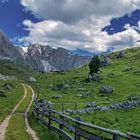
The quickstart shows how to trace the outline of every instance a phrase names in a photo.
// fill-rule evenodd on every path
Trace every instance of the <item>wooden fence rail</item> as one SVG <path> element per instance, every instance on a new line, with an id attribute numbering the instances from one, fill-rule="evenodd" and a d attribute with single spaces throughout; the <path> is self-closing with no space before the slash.
<path id="1" fill-rule="evenodd" d="M 69 140 L 78 140 L 82 139 L 95 140 L 126 140 L 124 139 L 131 140 L 140 140 L 140 136 L 135 134 L 128 133 L 126 134 L 121 132 L 117 130 L 112 130 L 97 126 L 89 123 L 83 122 L 80 120 L 74 119 L 62 113 L 48 108 L 44 106 L 42 107 L 36 103 L 34 105 L 34 113 L 33 111 L 34 116 L 46 126 L 48 127 L 49 131 L 53 131 L 59 135 L 62 139 Z"/>

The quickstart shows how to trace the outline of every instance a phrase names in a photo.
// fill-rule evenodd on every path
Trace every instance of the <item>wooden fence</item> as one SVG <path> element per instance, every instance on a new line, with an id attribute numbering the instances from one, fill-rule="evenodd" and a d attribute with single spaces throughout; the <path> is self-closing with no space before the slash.
<path id="1" fill-rule="evenodd" d="M 33 113 L 36 119 L 37 119 L 41 122 L 47 127 L 49 131 L 53 131 L 59 135 L 62 139 L 67 140 L 79 140 L 83 139 L 94 140 L 126 140 L 124 139 L 131 140 L 140 140 L 140 136 L 135 134 L 129 133 L 126 134 L 121 132 L 117 130 L 112 130 L 101 127 L 88 123 L 82 121 L 77 119 L 74 119 L 60 112 L 50 109 L 49 109 L 46 107 L 45 106 L 41 107 L 36 103 L 34 103 L 34 109 Z"/>

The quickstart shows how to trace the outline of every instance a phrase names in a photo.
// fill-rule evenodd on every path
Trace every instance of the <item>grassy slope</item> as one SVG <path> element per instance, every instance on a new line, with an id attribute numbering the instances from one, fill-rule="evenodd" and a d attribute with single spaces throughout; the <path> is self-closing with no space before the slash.
<path id="1" fill-rule="evenodd" d="M 18 63 L 12 62 L 8 60 L 0 60 L 0 73 L 5 75 L 9 75 L 16 76 L 17 78 L 21 80 L 25 80 L 29 77 L 33 75 L 33 71 L 28 67 L 24 65 Z"/>
<path id="2" fill-rule="evenodd" d="M 115 59 L 116 52 L 110 55 L 112 59 L 112 65 L 106 67 L 101 69 L 103 79 L 99 82 L 93 82 L 87 83 L 85 80 L 87 77 L 89 71 L 88 67 L 84 67 L 75 69 L 67 72 L 64 74 L 53 73 L 47 74 L 39 74 L 38 77 L 38 84 L 36 85 L 36 89 L 40 98 L 46 98 L 51 101 L 55 103 L 74 102 L 78 102 L 78 108 L 85 106 L 79 103 L 84 103 L 88 101 L 104 102 L 108 102 L 110 103 L 125 100 L 128 96 L 133 95 L 140 95 L 140 87 L 135 86 L 140 83 L 140 74 L 132 73 L 136 70 L 140 69 L 140 48 L 137 48 L 133 49 L 129 49 L 125 50 L 126 56 L 127 57 L 119 60 Z M 94 123 L 95 124 L 105 127 L 114 129 L 118 129 L 124 132 L 130 131 L 136 133 L 140 134 L 140 122 L 139 107 L 138 107 L 134 109 L 123 110 L 114 112 L 113 111 L 101 112 L 95 112 L 94 114 L 86 115 L 82 115 L 85 121 L 90 121 Z M 104 85 L 109 85 L 114 87 L 116 92 L 112 95 L 108 96 L 102 96 L 99 92 L 99 88 Z M 52 84 L 53 85 L 60 84 L 60 83 L 64 83 L 70 85 L 70 88 L 66 90 L 62 91 L 55 91 L 51 89 Z M 86 98 L 77 97 L 74 95 L 82 93 L 80 92 L 82 91 L 78 91 L 78 88 L 83 88 L 83 87 L 91 92 L 92 94 Z M 51 98 L 54 94 L 58 94 L 62 95 L 62 98 L 58 100 L 57 99 L 53 99 Z M 133 70 L 127 72 L 123 72 L 124 68 L 129 67 L 133 67 Z M 113 72 L 114 76 L 110 78 L 106 75 Z M 67 108 L 72 108 L 75 106 L 73 105 L 67 105 Z M 57 109 L 61 109 L 59 105 L 57 105 Z"/>
<path id="3" fill-rule="evenodd" d="M 14 81 L 15 82 L 11 81 L 13 82 L 8 81 L 9 82 L 7 83 L 12 83 L 14 87 L 12 90 L 6 92 L 7 97 L 6 98 L 0 97 L 0 124 L 8 114 L 14 107 L 21 98 L 22 98 L 23 94 L 23 89 L 22 87 L 18 82 Z M 2 89 L 2 85 L 7 82 L 7 81 L 0 81 L 0 89 Z"/>

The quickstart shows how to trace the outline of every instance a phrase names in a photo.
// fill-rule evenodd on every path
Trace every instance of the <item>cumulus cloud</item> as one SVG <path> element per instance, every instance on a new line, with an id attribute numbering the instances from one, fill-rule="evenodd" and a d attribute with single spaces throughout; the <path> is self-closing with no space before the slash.
<path id="1" fill-rule="evenodd" d="M 46 45 L 48 44 L 54 47 L 62 47 L 68 49 L 82 48 L 91 51 L 105 51 L 112 47 L 116 50 L 134 46 L 138 45 L 138 41 L 140 37 L 140 35 L 135 29 L 135 27 L 131 27 L 128 25 L 125 26 L 126 30 L 122 32 L 117 33 L 110 36 L 104 30 L 104 32 L 100 30 L 100 26 L 101 26 L 105 23 L 107 19 L 102 20 L 102 17 L 100 20 L 99 18 L 97 23 L 93 25 L 91 23 L 87 24 L 87 21 L 84 21 L 75 25 L 69 25 L 65 24 L 62 22 L 54 21 L 50 21 L 46 20 L 41 22 L 35 23 L 30 22 L 32 21 L 27 20 L 22 23 L 26 26 L 26 30 L 29 30 L 29 35 L 19 40 L 22 42 L 38 43 L 41 44 Z M 93 21 L 91 20 L 94 24 L 94 19 Z"/>
<path id="2" fill-rule="evenodd" d="M 74 23 L 78 21 L 88 17 L 92 15 L 101 16 L 122 16 L 122 15 L 130 12 L 135 9 L 140 7 L 140 1 L 138 0 L 95 0 L 40 0 L 42 1 L 36 0 L 21 0 L 22 5 L 26 7 L 27 10 L 31 10 L 35 15 L 43 18 L 44 19 L 54 20 L 58 20 L 62 21 L 66 23 Z"/>
<path id="3" fill-rule="evenodd" d="M 32 11 L 33 14 L 44 19 L 38 23 L 34 23 L 29 20 L 23 20 L 23 25 L 25 26 L 25 30 L 29 30 L 29 35 L 18 40 L 21 42 L 37 43 L 45 45 L 48 44 L 53 47 L 62 47 L 68 49 L 82 48 L 91 51 L 105 51 L 110 48 L 114 48 L 116 50 L 124 48 L 129 47 L 137 46 L 140 35 L 137 31 L 140 29 L 140 21 L 137 27 L 132 27 L 128 24 L 124 25 L 125 31 L 111 35 L 108 35 L 106 31 L 101 31 L 102 28 L 109 24 L 111 19 L 114 17 L 118 17 L 131 12 L 139 7 L 140 7 L 140 0 L 107 0 L 109 1 L 101 0 L 40 0 L 42 1 L 34 0 L 21 0 L 22 5 L 26 6 L 26 9 Z"/>

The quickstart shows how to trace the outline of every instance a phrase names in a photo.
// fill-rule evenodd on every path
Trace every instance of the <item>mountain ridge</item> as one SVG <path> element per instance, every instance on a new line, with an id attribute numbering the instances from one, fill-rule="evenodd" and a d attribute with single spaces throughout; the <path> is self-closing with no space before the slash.
<path id="1" fill-rule="evenodd" d="M 44 46 L 39 44 L 34 44 L 24 48 L 25 47 L 22 47 L 14 46 L 8 38 L 3 32 L 0 32 L 0 59 L 8 59 L 12 61 L 17 61 L 21 63 L 25 64 L 31 67 L 36 71 L 48 72 L 53 71 L 65 71 L 73 68 L 82 66 L 89 63 L 89 62 L 91 58 L 90 57 L 80 56 L 73 54 L 72 53 L 72 52 L 63 48 L 59 48 L 55 49 L 51 47 L 48 45 Z"/>

